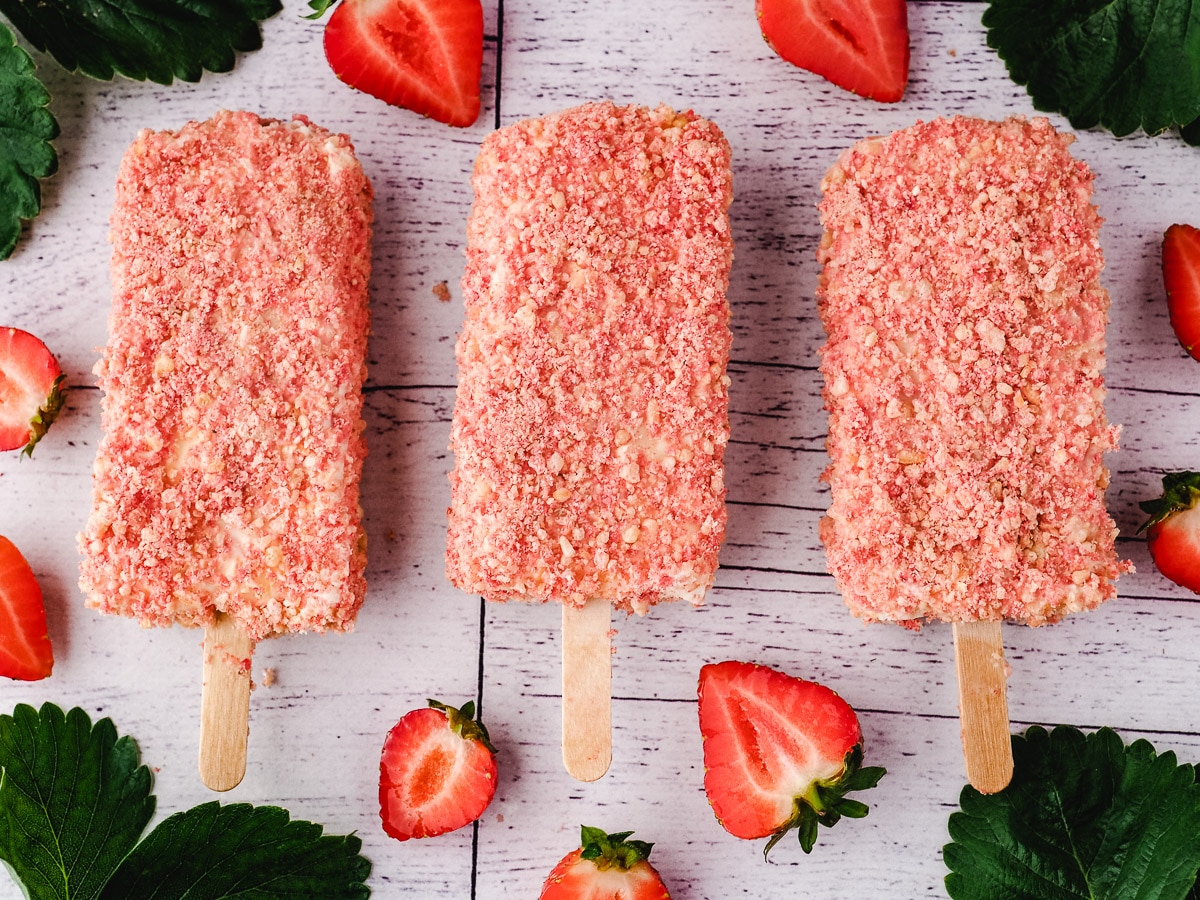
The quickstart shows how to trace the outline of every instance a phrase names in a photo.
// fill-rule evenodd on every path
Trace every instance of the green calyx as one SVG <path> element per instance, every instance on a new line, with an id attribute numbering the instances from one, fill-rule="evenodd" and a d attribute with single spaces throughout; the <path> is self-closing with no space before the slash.
<path id="1" fill-rule="evenodd" d="M 1149 519 L 1137 529 L 1139 533 L 1152 526 L 1161 522 L 1175 514 L 1192 508 L 1200 499 L 1200 473 L 1188 471 L 1165 474 L 1162 480 L 1163 494 L 1160 498 L 1139 503 L 1140 509 L 1149 515 Z"/>
<path id="2" fill-rule="evenodd" d="M 861 742 L 850 749 L 844 757 L 842 770 L 835 777 L 812 783 L 804 794 L 795 798 L 792 816 L 771 837 L 764 849 L 764 860 L 775 845 L 792 829 L 796 829 L 799 842 L 805 853 L 810 853 L 816 842 L 819 824 L 830 828 L 842 818 L 864 818 L 870 810 L 866 804 L 846 796 L 850 792 L 874 788 L 886 772 L 884 767 L 862 767 L 863 752 Z"/>
<path id="3" fill-rule="evenodd" d="M 627 832 L 608 834 L 602 829 L 581 825 L 581 858 L 593 861 L 599 870 L 614 868 L 625 872 L 640 862 L 648 860 L 653 844 L 641 841 L 633 841 L 627 840 L 633 832 Z"/>
<path id="4" fill-rule="evenodd" d="M 30 420 L 30 439 L 22 452 L 23 456 L 32 456 L 33 449 L 46 433 L 62 408 L 66 391 L 63 385 L 66 375 L 59 375 L 55 380 L 45 403 Z"/>
<path id="5" fill-rule="evenodd" d="M 494 755 L 498 751 L 491 742 L 486 726 L 479 720 L 475 718 L 475 705 L 473 701 L 469 701 L 463 705 L 461 709 L 452 707 L 432 699 L 427 699 L 428 707 L 442 711 L 447 717 L 451 730 L 467 740 L 474 740 L 484 745 Z"/>

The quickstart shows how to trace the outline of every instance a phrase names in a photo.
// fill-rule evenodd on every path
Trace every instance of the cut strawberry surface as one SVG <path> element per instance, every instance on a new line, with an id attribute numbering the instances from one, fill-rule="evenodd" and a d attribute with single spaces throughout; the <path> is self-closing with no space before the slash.
<path id="1" fill-rule="evenodd" d="M 1167 474 L 1162 479 L 1163 495 L 1155 500 L 1140 502 L 1140 508 L 1150 516 L 1138 531 L 1147 531 L 1147 543 L 1156 566 L 1165 577 L 1195 592 L 1200 594 L 1200 473 L 1187 471 Z"/>
<path id="2" fill-rule="evenodd" d="M 351 86 L 383 100 L 458 127 L 473 125 L 479 115 L 483 28 L 481 0 L 342 0 L 327 23 L 324 35 L 324 48 L 329 64 L 338 78 Z"/>
<path id="3" fill-rule="evenodd" d="M 563 857 L 545 881 L 539 900 L 670 900 L 669 894 L 658 873 L 648 861 L 653 844 L 630 840 L 631 832 L 609 834 L 598 828 L 583 826 L 581 830 L 581 846 Z"/>
<path id="4" fill-rule="evenodd" d="M 43 679 L 50 675 L 53 667 L 53 655 L 48 633 L 42 593 L 31 568 L 12 542 L 0 535 L 0 675 L 19 680 L 31 681 Z"/>
<path id="5" fill-rule="evenodd" d="M 1166 230 L 1162 247 L 1162 267 L 1171 324 L 1180 343 L 1192 357 L 1200 359 L 1200 230 L 1190 225 L 1176 224 Z"/>
<path id="6" fill-rule="evenodd" d="M 59 364 L 43 342 L 28 332 L 13 328 L 0 328 L 0 450 L 23 448 L 26 455 L 31 455 L 34 447 L 44 435 L 61 409 L 64 395 L 63 378 Z"/>
<path id="7" fill-rule="evenodd" d="M 761 30 L 769 45 L 785 60 L 812 72 L 849 91 L 882 102 L 895 102 L 901 99 L 907 84 L 910 52 L 905 0 L 757 0 L 756 6 Z"/>
<path id="8" fill-rule="evenodd" d="M 461 710 L 430 700 L 428 708 L 415 710 L 405 715 L 388 734 L 381 757 L 380 797 L 381 816 L 385 832 L 399 840 L 436 836 L 457 829 L 478 819 L 490 803 L 495 792 L 497 773 L 493 748 L 482 723 L 473 719 L 475 704 L 468 702 Z"/>
<path id="9" fill-rule="evenodd" d="M 763 853 L 767 852 L 794 827 L 806 853 L 815 843 L 818 823 L 831 826 L 844 817 L 866 816 L 867 805 L 845 797 L 846 792 L 873 787 L 884 773 L 882 768 L 862 768 L 862 735 L 855 712 L 831 689 L 761 666 L 735 661 L 703 666 L 699 681 L 699 720 L 704 742 L 705 790 L 716 817 L 731 834 L 746 839 L 772 836 Z"/>

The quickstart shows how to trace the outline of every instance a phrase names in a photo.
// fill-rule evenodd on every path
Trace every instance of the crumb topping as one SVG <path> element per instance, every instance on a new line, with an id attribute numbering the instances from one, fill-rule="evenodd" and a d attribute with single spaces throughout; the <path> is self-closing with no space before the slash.
<path id="1" fill-rule="evenodd" d="M 1114 579 L 1129 567 L 1114 555 L 1115 525 L 1106 513 L 1104 453 L 1116 447 L 1117 429 L 1106 422 L 1102 374 L 1109 298 L 1099 279 L 1104 262 L 1098 236 L 1101 220 L 1091 201 L 1093 175 L 1067 149 L 1073 138 L 1056 132 L 1045 119 L 1011 118 L 1001 123 L 955 118 L 920 124 L 883 139 L 864 140 L 846 152 L 822 182 L 821 216 L 826 230 L 818 255 L 823 265 L 817 304 L 829 338 L 821 353 L 829 427 L 831 506 L 820 528 L 831 568 L 853 613 L 868 620 L 883 619 L 916 626 L 922 618 L 963 621 L 1009 618 L 1037 626 L 1114 597 Z"/>
<path id="2" fill-rule="evenodd" d="M 456 462 L 451 478 L 447 572 L 454 585 L 493 599 L 555 600 L 578 605 L 597 597 L 640 613 L 661 600 L 684 598 L 698 604 L 713 579 L 725 526 L 723 455 L 728 436 L 727 364 L 731 339 L 726 291 L 733 250 L 727 214 L 732 195 L 729 146 L 716 125 L 689 112 L 595 103 L 501 129 L 486 138 L 472 176 L 477 199 L 468 224 L 467 266 L 462 283 L 467 315 L 457 345 L 459 380 L 452 436 Z"/>
<path id="3" fill-rule="evenodd" d="M 95 609 L 137 617 L 144 625 L 205 624 L 216 609 L 238 618 L 254 641 L 282 632 L 350 628 L 364 594 L 365 541 L 357 485 L 365 452 L 361 411 L 368 321 L 367 286 L 370 264 L 371 189 L 347 139 L 297 118 L 287 123 L 224 111 L 207 122 L 188 124 L 177 132 L 141 132 L 122 160 L 111 224 L 113 301 L 109 343 L 96 369 L 102 391 L 102 439 L 94 468 L 94 507 L 79 542 L 83 555 L 81 586 Z"/>

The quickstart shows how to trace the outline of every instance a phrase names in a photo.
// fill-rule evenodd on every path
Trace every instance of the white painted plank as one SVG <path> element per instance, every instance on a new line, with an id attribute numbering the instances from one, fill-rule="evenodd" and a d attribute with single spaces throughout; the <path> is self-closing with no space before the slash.
<path id="1" fill-rule="evenodd" d="M 602 97 L 693 106 L 723 126 L 735 151 L 733 437 L 729 450 L 730 528 L 717 588 L 700 611 L 677 605 L 615 624 L 613 770 L 593 786 L 578 785 L 562 770 L 559 748 L 558 609 L 493 605 L 485 611 L 483 710 L 501 751 L 501 791 L 479 827 L 478 898 L 533 896 L 551 865 L 573 845 L 580 822 L 639 830 L 677 896 L 783 898 L 796 889 L 829 898 L 940 896 L 945 822 L 963 782 L 949 629 L 865 626 L 848 616 L 825 569 L 816 529 L 827 496 L 820 482 L 825 425 L 815 353 L 823 338 L 814 308 L 817 182 L 842 149 L 859 138 L 953 111 L 990 116 L 1033 111 L 983 42 L 979 4 L 912 3 L 913 79 L 907 99 L 891 108 L 854 98 L 776 59 L 757 34 L 749 0 L 664 0 L 651 23 L 631 0 L 547 5 L 505 0 L 502 122 Z M 106 223 L 118 158 L 139 127 L 172 127 L 230 105 L 283 117 L 297 111 L 352 136 L 378 193 L 370 383 L 369 397 L 364 505 L 370 542 L 370 594 L 353 635 L 279 639 L 260 646 L 254 668 L 275 667 L 279 682 L 253 694 L 248 777 L 229 799 L 279 803 L 338 832 L 358 830 L 371 861 L 377 897 L 470 897 L 472 830 L 404 845 L 384 837 L 376 822 L 377 754 L 390 724 L 429 695 L 460 703 L 476 691 L 480 601 L 450 589 L 442 573 L 449 429 L 469 170 L 495 113 L 489 99 L 479 125 L 457 132 L 344 89 L 324 69 L 318 25 L 299 18 L 304 4 L 292 3 L 265 27 L 266 46 L 226 75 L 175 88 L 71 79 L 43 60 L 63 128 L 61 173 L 47 185 L 46 206 L 12 261 L 0 264 L 0 323 L 24 326 L 48 339 L 76 383 L 88 383 L 108 312 Z M 1158 576 L 1134 530 L 1163 469 L 1200 465 L 1200 370 L 1178 350 L 1165 319 L 1155 254 L 1162 229 L 1200 209 L 1195 151 L 1170 138 L 1117 140 L 1100 132 L 1081 135 L 1076 151 L 1095 168 L 1112 296 L 1108 414 L 1125 427 L 1108 504 L 1139 572 L 1123 581 L 1117 602 L 1051 629 L 1005 629 L 1013 722 L 1110 724 L 1200 760 L 1200 729 L 1191 687 L 1200 668 L 1200 603 Z M 48 699 L 112 716 L 154 766 L 160 816 L 210 798 L 195 775 L 200 634 L 176 629 L 147 631 L 82 609 L 73 541 L 90 504 L 89 472 L 98 432 L 98 394 L 82 389 L 32 461 L 0 456 L 0 529 L 26 551 L 46 590 L 59 665 L 50 682 L 0 685 L 0 708 Z M 838 825 L 808 858 L 788 841 L 763 865 L 760 843 L 738 842 L 719 829 L 703 798 L 694 702 L 699 665 L 724 658 L 752 659 L 829 683 L 861 710 L 871 759 L 890 768 L 866 821 Z M 495 41 L 485 52 L 485 98 L 496 75 Z M 497 3 L 487 3 L 487 33 L 497 33 Z M 454 299 L 443 304 L 431 292 L 444 279 Z"/>

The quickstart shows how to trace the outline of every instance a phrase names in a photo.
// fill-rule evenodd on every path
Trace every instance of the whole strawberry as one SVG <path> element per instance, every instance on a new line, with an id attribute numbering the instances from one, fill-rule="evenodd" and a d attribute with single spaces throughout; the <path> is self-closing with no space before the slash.
<path id="1" fill-rule="evenodd" d="M 1170 320 L 1177 337 L 1184 348 L 1192 357 L 1200 359 L 1200 229 L 1187 225 L 1176 224 L 1171 226 L 1165 234 L 1162 247 L 1162 267 Z"/>
<path id="2" fill-rule="evenodd" d="M 653 844 L 628 840 L 632 832 L 608 834 L 601 829 L 582 826 L 581 831 L 581 846 L 567 855 L 558 863 L 545 882 L 538 900 L 669 900 L 669 894 L 657 872 L 648 861 Z"/>
<path id="3" fill-rule="evenodd" d="M 770 836 L 764 856 L 794 827 L 804 852 L 811 852 L 817 837 L 818 825 L 833 826 L 843 817 L 860 818 L 868 814 L 867 805 L 844 795 L 875 786 L 886 771 L 879 767 L 862 767 L 862 733 L 855 712 L 831 689 L 758 665 L 734 660 L 702 667 L 699 679 L 699 724 L 704 743 L 705 791 L 716 816 L 725 829 L 738 838 L 751 839 Z"/>
<path id="4" fill-rule="evenodd" d="M 1200 473 L 1187 471 L 1167 474 L 1162 479 L 1163 495 L 1155 500 L 1140 502 L 1140 508 L 1150 516 L 1138 531 L 1147 531 L 1147 543 L 1157 568 L 1167 578 L 1195 592 L 1200 593 L 1200 479 Z"/>
<path id="5" fill-rule="evenodd" d="M 429 707 L 409 712 L 393 727 L 386 738 L 381 759 L 380 792 L 380 812 L 385 832 L 398 840 L 436 836 L 457 829 L 478 819 L 490 804 L 496 788 L 497 772 L 492 745 L 485 726 L 474 718 L 474 703 L 468 702 L 459 710 L 430 699 Z"/>

